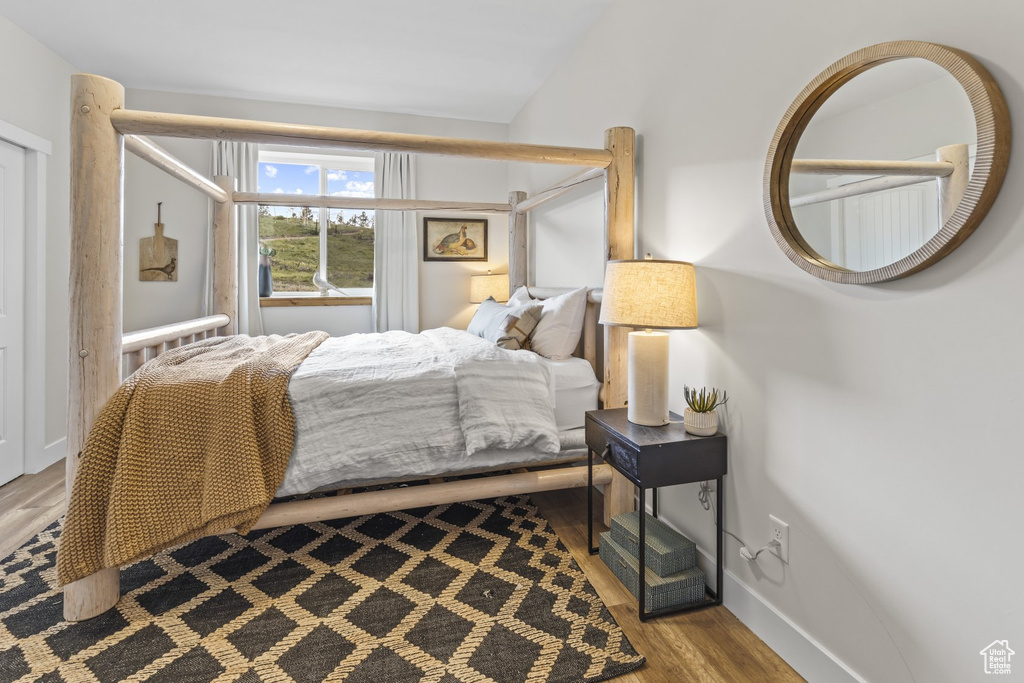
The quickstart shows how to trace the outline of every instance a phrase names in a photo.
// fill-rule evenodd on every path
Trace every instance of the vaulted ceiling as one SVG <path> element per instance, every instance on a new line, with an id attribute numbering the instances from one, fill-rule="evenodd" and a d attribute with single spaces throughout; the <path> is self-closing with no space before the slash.
<path id="1" fill-rule="evenodd" d="M 79 69 L 111 77 L 130 87 L 503 122 L 509 122 L 612 0 L 294 0 L 287 2 L 264 0 L 174 0 L 157 3 L 134 0 L 0 0 L 0 13 Z"/>

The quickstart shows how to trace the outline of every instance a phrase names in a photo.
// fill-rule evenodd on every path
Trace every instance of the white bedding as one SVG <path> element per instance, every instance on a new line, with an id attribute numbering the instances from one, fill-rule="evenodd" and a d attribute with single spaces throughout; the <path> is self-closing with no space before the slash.
<path id="1" fill-rule="evenodd" d="M 398 331 L 330 338 L 313 351 L 292 376 L 288 392 L 296 419 L 295 446 L 278 496 L 309 492 L 339 482 L 352 483 L 423 475 L 491 466 L 496 455 L 509 459 L 511 450 L 529 455 L 522 463 L 558 454 L 560 446 L 553 408 L 555 389 L 554 371 L 541 357 L 529 352 L 504 350 L 467 332 L 443 328 L 414 335 Z"/>
<path id="2" fill-rule="evenodd" d="M 597 379 L 590 363 L 584 359 L 572 357 L 564 360 L 543 359 L 545 363 L 552 370 L 555 380 L 555 419 L 559 432 L 584 427 L 585 411 L 598 409 L 598 396 L 601 385 Z"/>

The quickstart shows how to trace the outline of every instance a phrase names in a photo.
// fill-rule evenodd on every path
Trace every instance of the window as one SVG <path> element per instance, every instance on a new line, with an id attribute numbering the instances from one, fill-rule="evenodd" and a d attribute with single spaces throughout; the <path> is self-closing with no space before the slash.
<path id="1" fill-rule="evenodd" d="M 317 292 L 321 289 L 313 282 L 315 273 L 328 283 L 334 296 L 370 296 L 373 287 L 374 213 L 372 209 L 325 209 L 298 204 L 285 207 L 259 205 L 259 237 L 261 246 L 275 251 L 270 260 L 275 293 Z M 347 157 L 309 153 L 286 152 L 260 149 L 258 192 L 297 195 L 326 195 L 342 197 L 373 197 L 373 159 L 369 157 Z"/>

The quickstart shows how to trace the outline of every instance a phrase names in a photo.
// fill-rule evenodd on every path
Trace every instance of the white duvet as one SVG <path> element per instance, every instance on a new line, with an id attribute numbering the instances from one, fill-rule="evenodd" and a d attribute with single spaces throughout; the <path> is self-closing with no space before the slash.
<path id="1" fill-rule="evenodd" d="M 416 476 L 431 469 L 440 472 L 468 469 L 465 460 L 497 450 L 525 449 L 540 454 L 557 454 L 560 446 L 554 415 L 554 382 L 551 369 L 532 352 L 508 351 L 464 331 L 444 328 L 414 334 L 398 331 L 375 334 L 357 334 L 327 339 L 297 368 L 290 381 L 289 394 L 296 420 L 295 446 L 278 496 L 304 493 L 340 482 L 357 482 Z"/>

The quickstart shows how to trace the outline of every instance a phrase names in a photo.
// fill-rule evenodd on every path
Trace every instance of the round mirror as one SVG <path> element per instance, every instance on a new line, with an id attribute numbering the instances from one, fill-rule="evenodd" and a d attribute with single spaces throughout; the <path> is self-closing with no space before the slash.
<path id="1" fill-rule="evenodd" d="M 765 170 L 765 209 L 775 240 L 794 263 L 814 275 L 833 282 L 864 284 L 901 278 L 929 266 L 955 249 L 978 225 L 997 194 L 1007 167 L 1010 144 L 1010 122 L 1000 90 L 986 70 L 967 54 L 931 43 L 903 41 L 868 47 L 835 63 L 808 85 L 787 112 L 774 137 Z"/>

